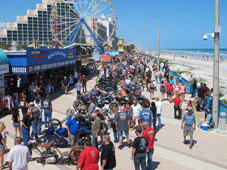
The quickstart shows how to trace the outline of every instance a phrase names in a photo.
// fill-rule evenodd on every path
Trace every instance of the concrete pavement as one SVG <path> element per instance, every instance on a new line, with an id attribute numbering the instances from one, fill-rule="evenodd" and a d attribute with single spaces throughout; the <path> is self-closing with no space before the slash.
<path id="1" fill-rule="evenodd" d="M 204 131 L 197 129 L 194 134 L 194 138 L 196 142 L 191 151 L 188 146 L 183 144 L 183 133 L 180 127 L 182 121 L 173 119 L 173 104 L 171 104 L 167 101 L 163 101 L 164 106 L 162 114 L 162 120 L 163 126 L 157 134 L 156 137 L 154 157 L 153 160 L 155 169 L 165 169 L 163 170 L 172 169 L 227 169 L 227 149 L 226 145 L 227 141 L 227 137 L 213 132 L 208 131 Z M 67 95 L 63 95 L 57 94 L 53 95 L 53 106 L 54 110 L 53 114 L 53 118 L 57 118 L 61 120 L 66 117 L 65 113 L 68 108 L 71 107 L 73 102 L 76 98 L 76 90 L 72 89 Z M 121 150 L 117 149 L 118 144 L 115 144 L 116 150 L 117 165 L 116 170 L 130 170 L 134 169 L 134 162 L 130 159 L 131 155 L 131 148 L 125 147 Z M 29 170 L 42 169 L 47 169 L 45 170 L 54 169 L 75 169 L 75 166 L 61 165 L 42 165 L 35 162 L 37 161 L 30 161 L 29 164 Z M 9 132 L 7 143 L 8 148 L 12 148 L 13 146 L 14 131 L 12 125 L 11 114 L 1 119 L 1 121 L 5 122 L 7 129 Z M 96 77 L 88 81 L 88 89 L 94 87 Z M 130 138 L 133 140 L 135 137 L 134 131 L 130 131 Z M 149 98 L 149 92 L 143 92 L 143 94 Z M 109 130 L 112 140 L 113 138 L 112 129 Z M 155 92 L 155 96 L 161 95 L 159 92 Z"/>

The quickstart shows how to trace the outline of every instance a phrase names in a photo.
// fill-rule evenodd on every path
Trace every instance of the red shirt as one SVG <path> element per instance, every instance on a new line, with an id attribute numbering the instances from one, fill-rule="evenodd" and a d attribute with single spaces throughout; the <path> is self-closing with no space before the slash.
<path id="1" fill-rule="evenodd" d="M 188 107 L 192 107 L 192 103 L 191 105 L 189 102 Z"/>
<path id="2" fill-rule="evenodd" d="M 167 91 L 170 89 L 171 83 L 167 83 L 166 86 Z"/>
<path id="3" fill-rule="evenodd" d="M 99 152 L 97 148 L 93 147 L 88 147 L 84 149 L 80 154 L 78 161 L 78 163 L 81 163 L 81 170 L 99 170 L 98 164 L 99 156 Z"/>
<path id="4" fill-rule="evenodd" d="M 182 101 L 179 97 L 176 97 L 172 100 L 174 101 L 174 105 L 179 106 Z"/>
<path id="5" fill-rule="evenodd" d="M 149 144 L 147 148 L 150 149 L 154 149 L 154 144 L 155 132 L 153 128 L 147 128 L 142 134 L 142 136 L 146 137 L 148 141 L 148 145 Z"/>
<path id="6" fill-rule="evenodd" d="M 174 89 L 171 85 L 169 88 L 169 89 L 171 92 L 172 94 L 174 90 Z"/>

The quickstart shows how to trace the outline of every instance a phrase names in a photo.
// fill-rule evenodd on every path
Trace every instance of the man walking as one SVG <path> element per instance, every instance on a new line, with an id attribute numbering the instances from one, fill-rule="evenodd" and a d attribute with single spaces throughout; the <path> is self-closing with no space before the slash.
<path id="1" fill-rule="evenodd" d="M 77 166 L 77 170 L 99 170 L 98 162 L 99 160 L 99 152 L 97 148 L 91 146 L 91 141 L 89 139 L 85 139 L 84 143 L 84 147 L 85 149 L 80 153 Z"/>
<path id="2" fill-rule="evenodd" d="M 33 136 L 35 136 L 36 141 L 38 138 L 38 123 L 40 115 L 41 114 L 39 108 L 34 106 L 34 104 L 35 103 L 31 102 L 29 104 L 31 115 L 32 113 L 32 123 L 31 121 L 32 128 L 32 132 L 30 138 L 32 140 L 33 140 Z"/>
<path id="3" fill-rule="evenodd" d="M 21 127 L 23 140 L 25 146 L 28 146 L 28 142 L 30 137 L 30 128 L 32 120 L 32 115 L 31 111 L 27 111 L 29 112 L 23 116 L 22 125 L 22 129 Z"/>
<path id="4" fill-rule="evenodd" d="M 27 170 L 28 168 L 28 162 L 31 157 L 30 152 L 28 148 L 28 147 L 21 145 L 22 139 L 20 137 L 16 137 L 14 143 L 15 146 L 11 149 L 10 150 L 10 151 L 7 158 L 8 166 L 10 170 Z"/>
<path id="5" fill-rule="evenodd" d="M 143 105 L 143 109 L 140 113 L 139 118 L 139 120 L 141 124 L 145 122 L 147 122 L 150 128 L 153 121 L 153 114 L 151 110 L 149 109 L 150 105 L 149 101 L 146 101 Z"/>
<path id="6" fill-rule="evenodd" d="M 148 141 L 147 141 L 146 137 L 142 136 L 141 133 L 141 129 L 139 128 L 137 128 L 135 132 L 135 133 L 137 137 L 137 139 L 136 137 L 133 143 L 132 156 L 131 160 L 132 159 L 134 159 L 135 170 L 140 170 L 140 165 L 142 170 L 146 170 L 147 169 L 146 166 L 146 150 L 148 145 Z"/>
<path id="7" fill-rule="evenodd" d="M 113 144 L 110 140 L 110 136 L 108 135 L 104 135 L 103 139 L 104 147 L 103 145 L 103 150 L 101 154 L 101 163 L 102 169 L 100 170 L 114 170 L 112 169 L 116 167 L 115 149 L 115 148 Z"/>
<path id="8" fill-rule="evenodd" d="M 137 100 L 134 100 L 133 103 L 134 104 L 130 107 L 132 107 L 132 111 L 133 123 L 133 129 L 135 129 L 135 125 L 137 120 L 138 122 L 138 127 L 140 127 L 140 120 L 139 122 L 138 119 L 138 118 L 142 109 L 141 105 L 139 104 L 138 104 Z"/>
<path id="9" fill-rule="evenodd" d="M 64 94 L 67 94 L 68 90 L 69 82 L 66 76 L 64 76 L 64 78 L 62 82 L 62 86 L 64 90 Z"/>
<path id="10" fill-rule="evenodd" d="M 45 128 L 47 128 L 47 123 L 49 123 L 49 122 L 52 118 L 52 112 L 53 108 L 52 110 L 52 104 L 50 100 L 50 95 L 47 95 L 45 100 L 43 101 L 42 106 L 44 110 L 44 120 Z"/>
<path id="11" fill-rule="evenodd" d="M 119 141 L 119 147 L 117 148 L 122 149 L 123 147 L 123 140 L 122 135 L 123 137 L 123 131 L 125 135 L 128 143 L 128 147 L 131 147 L 131 143 L 129 138 L 129 134 L 130 120 L 130 115 L 126 112 L 125 111 L 122 107 L 119 112 L 116 115 L 116 121 L 115 123 L 117 131 L 118 129 Z"/>
<path id="12" fill-rule="evenodd" d="M 77 95 L 78 97 L 81 93 L 81 89 L 82 85 L 80 82 L 81 81 L 78 81 L 75 86 L 77 91 Z"/>
<path id="13" fill-rule="evenodd" d="M 157 111 L 158 125 L 159 130 L 160 129 L 162 125 L 161 124 L 161 114 L 163 106 L 162 102 L 160 100 L 158 96 L 156 99 L 155 105 L 156 104 Z"/>
<path id="14" fill-rule="evenodd" d="M 94 113 L 93 112 L 91 116 L 94 121 L 91 127 L 92 141 L 92 146 L 98 148 L 98 140 L 97 142 L 98 137 L 101 127 L 101 119 Z"/>
<path id="15" fill-rule="evenodd" d="M 148 159 L 147 168 L 148 170 L 152 170 L 152 159 L 154 150 L 154 146 L 155 132 L 153 128 L 149 128 L 148 124 L 149 123 L 145 122 L 143 124 L 144 133 L 143 131 L 142 136 L 146 137 L 147 141 L 148 141 L 148 145 L 147 149 Z"/>
<path id="16" fill-rule="evenodd" d="M 83 77 L 82 83 L 83 93 L 87 92 L 87 87 L 86 82 L 87 84 L 87 80 L 84 74 Z"/>
<path id="17" fill-rule="evenodd" d="M 186 136 L 188 136 L 189 134 L 190 138 L 190 143 L 189 148 L 192 149 L 193 139 L 193 130 L 195 130 L 196 130 L 196 126 L 195 115 L 192 111 L 192 107 L 189 107 L 188 110 L 188 114 L 187 112 L 184 114 L 182 122 L 181 127 L 183 130 L 184 135 L 184 139 L 183 143 L 186 144 Z M 194 129 L 193 128 L 193 123 L 194 125 Z"/>
<path id="18" fill-rule="evenodd" d="M 74 114 L 70 116 L 67 120 L 65 126 L 66 124 L 66 128 L 68 132 L 69 140 L 69 144 L 71 145 L 75 144 L 78 138 L 78 137 L 80 126 L 79 120 L 78 120 L 75 112 Z"/>
<path id="19" fill-rule="evenodd" d="M 181 119 L 181 113 L 182 115 L 181 111 L 181 107 L 182 101 L 179 94 L 172 100 L 174 103 L 174 118 L 177 119 Z M 176 115 L 176 112 L 178 112 L 178 115 Z"/>

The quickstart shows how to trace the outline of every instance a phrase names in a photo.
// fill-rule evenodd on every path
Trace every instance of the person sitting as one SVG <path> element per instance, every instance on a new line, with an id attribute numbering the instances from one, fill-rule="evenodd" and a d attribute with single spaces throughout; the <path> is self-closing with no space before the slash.
<path id="1" fill-rule="evenodd" d="M 213 122 L 213 117 L 210 111 L 207 111 L 204 113 L 208 115 L 204 117 L 206 118 L 204 119 L 202 119 L 198 121 L 198 127 L 202 128 L 203 124 L 207 124 L 209 128 L 213 128 L 214 127 Z"/>

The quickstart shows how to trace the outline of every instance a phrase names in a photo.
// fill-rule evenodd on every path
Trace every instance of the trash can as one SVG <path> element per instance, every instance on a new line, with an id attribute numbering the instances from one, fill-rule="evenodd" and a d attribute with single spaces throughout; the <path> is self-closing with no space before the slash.
<path id="1" fill-rule="evenodd" d="M 224 112 L 222 112 L 219 117 L 219 128 L 220 130 L 225 131 L 226 129 L 226 113 Z"/>

